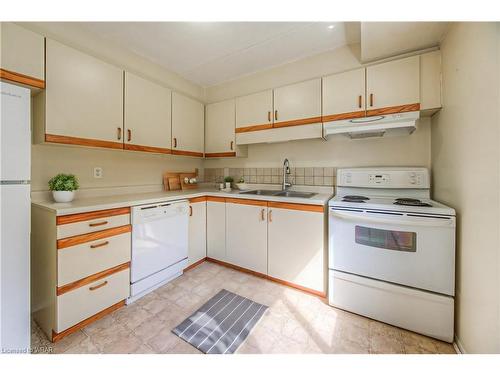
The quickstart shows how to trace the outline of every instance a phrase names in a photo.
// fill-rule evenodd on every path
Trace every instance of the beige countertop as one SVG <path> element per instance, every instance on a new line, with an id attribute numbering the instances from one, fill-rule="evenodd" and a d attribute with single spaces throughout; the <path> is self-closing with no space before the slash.
<path id="1" fill-rule="evenodd" d="M 73 201 L 69 203 L 56 203 L 51 200 L 40 200 L 32 199 L 32 204 L 39 207 L 55 212 L 56 215 L 64 215 L 124 207 L 128 207 L 147 204 L 194 198 L 204 196 L 216 196 L 220 197 L 249 199 L 279 202 L 319 205 L 326 205 L 334 193 L 328 192 L 320 192 L 310 198 L 299 198 L 268 196 L 261 196 L 241 193 L 238 189 L 230 192 L 226 192 L 210 188 L 199 188 L 199 189 L 176 191 L 163 191 L 115 195 L 96 197 L 89 197 L 77 198 Z"/>

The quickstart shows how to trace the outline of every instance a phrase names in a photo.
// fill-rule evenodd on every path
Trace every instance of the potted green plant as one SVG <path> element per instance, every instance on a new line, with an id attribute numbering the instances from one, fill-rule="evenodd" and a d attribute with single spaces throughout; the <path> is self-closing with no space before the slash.
<path id="1" fill-rule="evenodd" d="M 224 178 L 225 184 L 225 188 L 227 189 L 231 189 L 231 185 L 234 181 L 233 177 L 229 176 L 228 176 Z"/>
<path id="2" fill-rule="evenodd" d="M 71 174 L 59 174 L 51 178 L 48 183 L 49 188 L 52 192 L 53 198 L 56 202 L 60 203 L 64 203 L 71 202 L 74 198 L 74 192 L 79 188 L 79 184 L 77 179 L 75 175 Z"/>

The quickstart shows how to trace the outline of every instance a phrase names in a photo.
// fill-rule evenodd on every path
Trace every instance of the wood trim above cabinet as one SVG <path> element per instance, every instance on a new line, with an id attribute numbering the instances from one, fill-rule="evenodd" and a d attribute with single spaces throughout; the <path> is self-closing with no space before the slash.
<path id="1" fill-rule="evenodd" d="M 56 291 L 56 295 L 58 296 L 94 282 L 111 275 L 124 270 L 130 268 L 131 262 L 127 262 L 122 264 L 108 269 L 79 280 L 73 282 L 62 286 L 61 287 L 57 287 Z"/>
<path id="2" fill-rule="evenodd" d="M 105 309 L 90 317 L 67 329 L 59 333 L 52 331 L 52 342 L 54 343 L 71 334 L 81 329 L 97 320 L 98 320 L 107 315 L 124 306 L 125 306 L 125 299 Z"/>
<path id="3" fill-rule="evenodd" d="M 206 199 L 208 201 L 210 201 L 224 203 L 226 202 L 226 198 L 222 197 L 211 196 L 207 196 Z"/>
<path id="4" fill-rule="evenodd" d="M 323 117 L 319 116 L 318 117 L 314 117 L 288 121 L 276 122 L 273 124 L 273 128 L 278 128 L 296 126 L 320 123 L 322 122 L 322 118 Z"/>
<path id="5" fill-rule="evenodd" d="M 57 249 L 62 249 L 73 246 L 105 238 L 114 236 L 125 233 L 131 232 L 132 226 L 129 224 L 121 226 L 100 231 L 79 235 L 74 236 L 57 240 Z"/>
<path id="6" fill-rule="evenodd" d="M 419 111 L 420 109 L 420 103 L 412 103 L 414 104 L 409 104 L 397 106 L 387 107 L 376 109 L 368 109 L 366 115 L 367 117 L 370 116 L 382 115 L 389 114 L 406 112 L 415 111 Z"/>
<path id="7" fill-rule="evenodd" d="M 45 81 L 43 80 L 26 75 L 14 72 L 0 68 L 0 79 L 2 79 L 21 84 L 41 89 L 45 89 Z"/>
<path id="8" fill-rule="evenodd" d="M 100 140 L 83 138 L 67 136 L 56 135 L 50 134 L 45 134 L 45 142 L 54 143 L 74 145 L 93 147 L 98 147 L 116 149 L 123 149 L 124 147 L 122 142 L 116 142 Z"/>
<path id="9" fill-rule="evenodd" d="M 207 201 L 207 197 L 206 196 L 202 196 L 202 197 L 191 198 L 189 199 L 189 203 L 207 202 L 205 201 Z"/>
<path id="10" fill-rule="evenodd" d="M 198 157 L 202 157 L 204 156 L 203 152 L 195 152 L 191 151 L 175 150 L 176 149 L 172 150 L 172 152 L 173 155 L 189 156 Z"/>
<path id="11" fill-rule="evenodd" d="M 341 120 L 359 118 L 365 117 L 367 113 L 363 110 L 364 111 L 349 112 L 345 113 L 328 115 L 322 116 L 322 122 L 327 122 Z"/>
<path id="12" fill-rule="evenodd" d="M 242 127 L 235 128 L 235 133 L 240 133 L 258 131 L 271 129 L 273 128 L 273 124 L 263 124 L 259 125 L 254 125 Z"/>
<path id="13" fill-rule="evenodd" d="M 61 225 L 90 220 L 107 217 L 128 214 L 130 214 L 130 207 L 124 207 L 122 208 L 110 209 L 104 210 L 94 211 L 83 213 L 73 214 L 56 217 L 56 224 Z"/>
<path id="14" fill-rule="evenodd" d="M 228 157 L 236 157 L 236 152 L 218 152 L 214 153 L 205 153 L 205 157 L 207 158 L 211 158 Z"/>
<path id="15" fill-rule="evenodd" d="M 294 210 L 305 211 L 313 212 L 324 213 L 325 209 L 324 206 L 320 205 L 304 204 L 293 203 L 277 202 L 268 202 L 268 207 L 271 208 L 277 208 Z"/>
<path id="16" fill-rule="evenodd" d="M 234 198 L 225 198 L 226 203 L 230 203 L 246 205 L 260 206 L 267 207 L 268 203 L 267 201 L 261 200 L 248 199 Z"/>
<path id="17" fill-rule="evenodd" d="M 168 154 L 172 154 L 172 150 L 167 148 L 155 147 L 151 146 L 147 146 L 132 144 L 124 144 L 124 148 L 125 150 L 136 151 L 141 151 L 155 153 Z"/>

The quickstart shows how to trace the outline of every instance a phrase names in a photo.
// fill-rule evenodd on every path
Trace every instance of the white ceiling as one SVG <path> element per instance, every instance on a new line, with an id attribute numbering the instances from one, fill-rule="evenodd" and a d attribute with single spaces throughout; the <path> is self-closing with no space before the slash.
<path id="1" fill-rule="evenodd" d="M 360 43 L 359 23 L 327 22 L 145 22 L 87 22 L 78 24 L 88 31 L 130 50 L 204 87 L 216 85 L 236 78 L 340 47 L 347 44 Z"/>
<path id="2" fill-rule="evenodd" d="M 396 55 L 439 45 L 443 38 L 449 26 L 448 22 L 361 22 L 361 58 L 363 62 L 371 61 Z"/>

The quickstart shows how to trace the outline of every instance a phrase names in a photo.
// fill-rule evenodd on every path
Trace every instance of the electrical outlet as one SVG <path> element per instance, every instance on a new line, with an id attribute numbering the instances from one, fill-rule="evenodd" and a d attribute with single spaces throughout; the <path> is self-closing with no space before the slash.
<path id="1" fill-rule="evenodd" d="M 103 169 L 100 167 L 94 167 L 93 172 L 94 179 L 95 178 L 102 178 L 103 176 Z"/>

